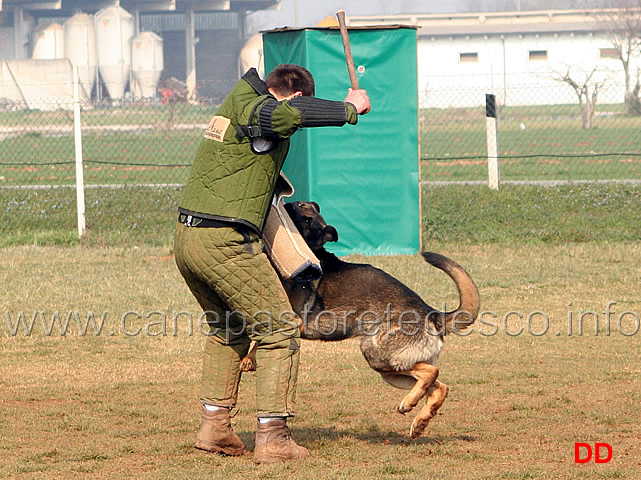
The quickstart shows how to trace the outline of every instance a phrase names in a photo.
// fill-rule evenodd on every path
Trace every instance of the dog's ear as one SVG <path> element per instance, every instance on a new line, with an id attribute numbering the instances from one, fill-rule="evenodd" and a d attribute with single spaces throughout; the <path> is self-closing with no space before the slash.
<path id="1" fill-rule="evenodd" d="M 329 242 L 337 242 L 338 240 L 338 235 L 337 231 L 333 226 L 329 225 L 327 225 L 324 230 L 324 243 Z"/>
<path id="2" fill-rule="evenodd" d="M 319 207 L 318 203 L 314 202 L 309 202 L 310 204 L 314 206 L 314 207 L 320 215 L 320 205 Z"/>

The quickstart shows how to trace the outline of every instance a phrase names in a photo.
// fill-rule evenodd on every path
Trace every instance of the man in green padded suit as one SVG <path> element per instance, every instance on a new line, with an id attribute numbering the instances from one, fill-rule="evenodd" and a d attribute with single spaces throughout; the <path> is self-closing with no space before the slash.
<path id="1" fill-rule="evenodd" d="M 365 90 L 349 90 L 344 102 L 314 98 L 315 86 L 311 73 L 299 65 L 283 64 L 275 68 L 263 82 L 252 68 L 240 79 L 211 120 L 199 147 L 179 208 L 179 219 L 175 236 L 175 256 L 177 265 L 187 284 L 206 314 L 209 331 L 204 350 L 201 388 L 202 418 L 196 448 L 228 455 L 241 455 L 246 453 L 241 439 L 232 431 L 229 412 L 236 405 L 240 374 L 240 361 L 247 353 L 252 340 L 257 342 L 257 410 L 258 418 L 254 459 L 256 463 L 268 463 L 302 458 L 310 455 L 307 449 L 295 443 L 286 424 L 287 417 L 293 416 L 300 343 L 299 319 L 293 312 L 278 276 L 263 249 L 261 233 L 279 174 L 289 148 L 289 138 L 300 128 L 356 124 L 358 115 L 370 111 L 370 102 Z"/>

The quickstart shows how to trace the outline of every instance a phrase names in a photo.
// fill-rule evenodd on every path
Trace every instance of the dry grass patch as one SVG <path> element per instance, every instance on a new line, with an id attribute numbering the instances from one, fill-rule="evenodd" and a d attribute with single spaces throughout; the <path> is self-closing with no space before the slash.
<path id="1" fill-rule="evenodd" d="M 223 478 L 362 479 L 380 478 L 521 479 L 569 479 L 636 478 L 641 464 L 639 457 L 641 387 L 639 383 L 641 346 L 632 313 L 616 321 L 624 311 L 641 313 L 640 277 L 641 247 L 634 244 L 509 247 L 433 245 L 431 249 L 450 256 L 468 268 L 480 288 L 485 316 L 468 337 L 448 336 L 441 360 L 441 379 L 451 387 L 449 398 L 422 438 L 412 442 L 406 435 L 412 418 L 394 412 L 404 392 L 388 387 L 366 364 L 355 342 L 303 344 L 297 418 L 292 424 L 295 437 L 312 451 L 311 459 L 286 465 L 255 467 L 250 458 L 225 458 L 196 451 L 192 446 L 198 422 L 198 393 L 202 339 L 195 324 L 191 334 L 186 313 L 173 323 L 174 312 L 188 312 L 197 319 L 199 312 L 166 249 L 99 249 L 24 247 L 3 249 L 0 262 L 4 291 L 0 314 L 0 407 L 0 477 L 22 479 L 87 478 L 98 479 Z M 455 305 L 456 294 L 449 279 L 416 256 L 368 258 L 418 291 L 431 305 Z M 71 310 L 85 323 L 89 311 L 104 321 L 99 335 L 89 326 L 83 335 L 74 316 L 64 337 L 55 328 L 47 336 L 38 315 L 30 336 L 23 327 L 11 332 L 21 311 L 28 322 L 40 311 L 49 324 L 56 310 L 64 319 Z M 233 423 L 248 447 L 253 447 L 255 382 L 251 373 L 242 379 L 240 410 Z M 574 442 L 609 442 L 614 457 L 609 464 L 574 465 Z M 583 336 L 578 336 L 578 320 L 587 311 L 600 315 L 596 336 L 593 315 L 584 315 Z M 609 336 L 604 321 L 608 302 L 611 307 Z M 570 312 L 573 330 L 568 336 Z"/>

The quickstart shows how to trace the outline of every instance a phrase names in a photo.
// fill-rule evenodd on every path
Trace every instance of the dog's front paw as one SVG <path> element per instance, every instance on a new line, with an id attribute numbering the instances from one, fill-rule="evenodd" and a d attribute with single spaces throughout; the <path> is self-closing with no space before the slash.
<path id="1" fill-rule="evenodd" d="M 403 415 L 408 412 L 412 410 L 413 408 L 406 405 L 405 402 L 401 402 L 397 408 L 397 412 Z"/>
<path id="2" fill-rule="evenodd" d="M 252 358 L 248 356 L 245 356 L 241 361 L 240 368 L 241 372 L 247 372 L 256 371 L 256 366 Z"/>

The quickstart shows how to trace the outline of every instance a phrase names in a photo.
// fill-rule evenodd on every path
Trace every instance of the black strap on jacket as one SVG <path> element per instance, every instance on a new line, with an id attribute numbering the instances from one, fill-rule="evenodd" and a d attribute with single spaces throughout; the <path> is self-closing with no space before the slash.
<path id="1" fill-rule="evenodd" d="M 280 140 L 280 138 L 273 130 L 271 124 L 261 124 L 260 117 L 255 121 L 256 116 L 256 112 L 262 105 L 272 105 L 271 112 L 280 103 L 272 96 L 265 82 L 259 76 L 255 68 L 251 68 L 243 75 L 242 79 L 249 83 L 258 95 L 265 97 L 255 104 L 250 114 L 247 125 L 236 125 L 235 130 L 240 137 L 246 137 L 250 138 L 252 151 L 257 154 L 265 154 L 270 152 L 275 149 L 277 145 L 274 141 Z"/>
<path id="2" fill-rule="evenodd" d="M 266 96 L 260 101 L 255 104 L 250 114 L 248 121 L 248 125 L 236 125 L 235 128 L 240 137 L 246 137 L 253 138 L 260 137 L 264 137 L 260 124 L 253 125 L 254 119 L 257 109 L 262 105 L 270 100 L 270 96 Z M 276 100 L 271 99 L 276 103 Z"/>
<path id="3" fill-rule="evenodd" d="M 270 93 L 266 84 L 260 77 L 256 69 L 252 66 L 241 78 L 251 85 L 254 89 L 259 95 L 269 95 Z"/>

